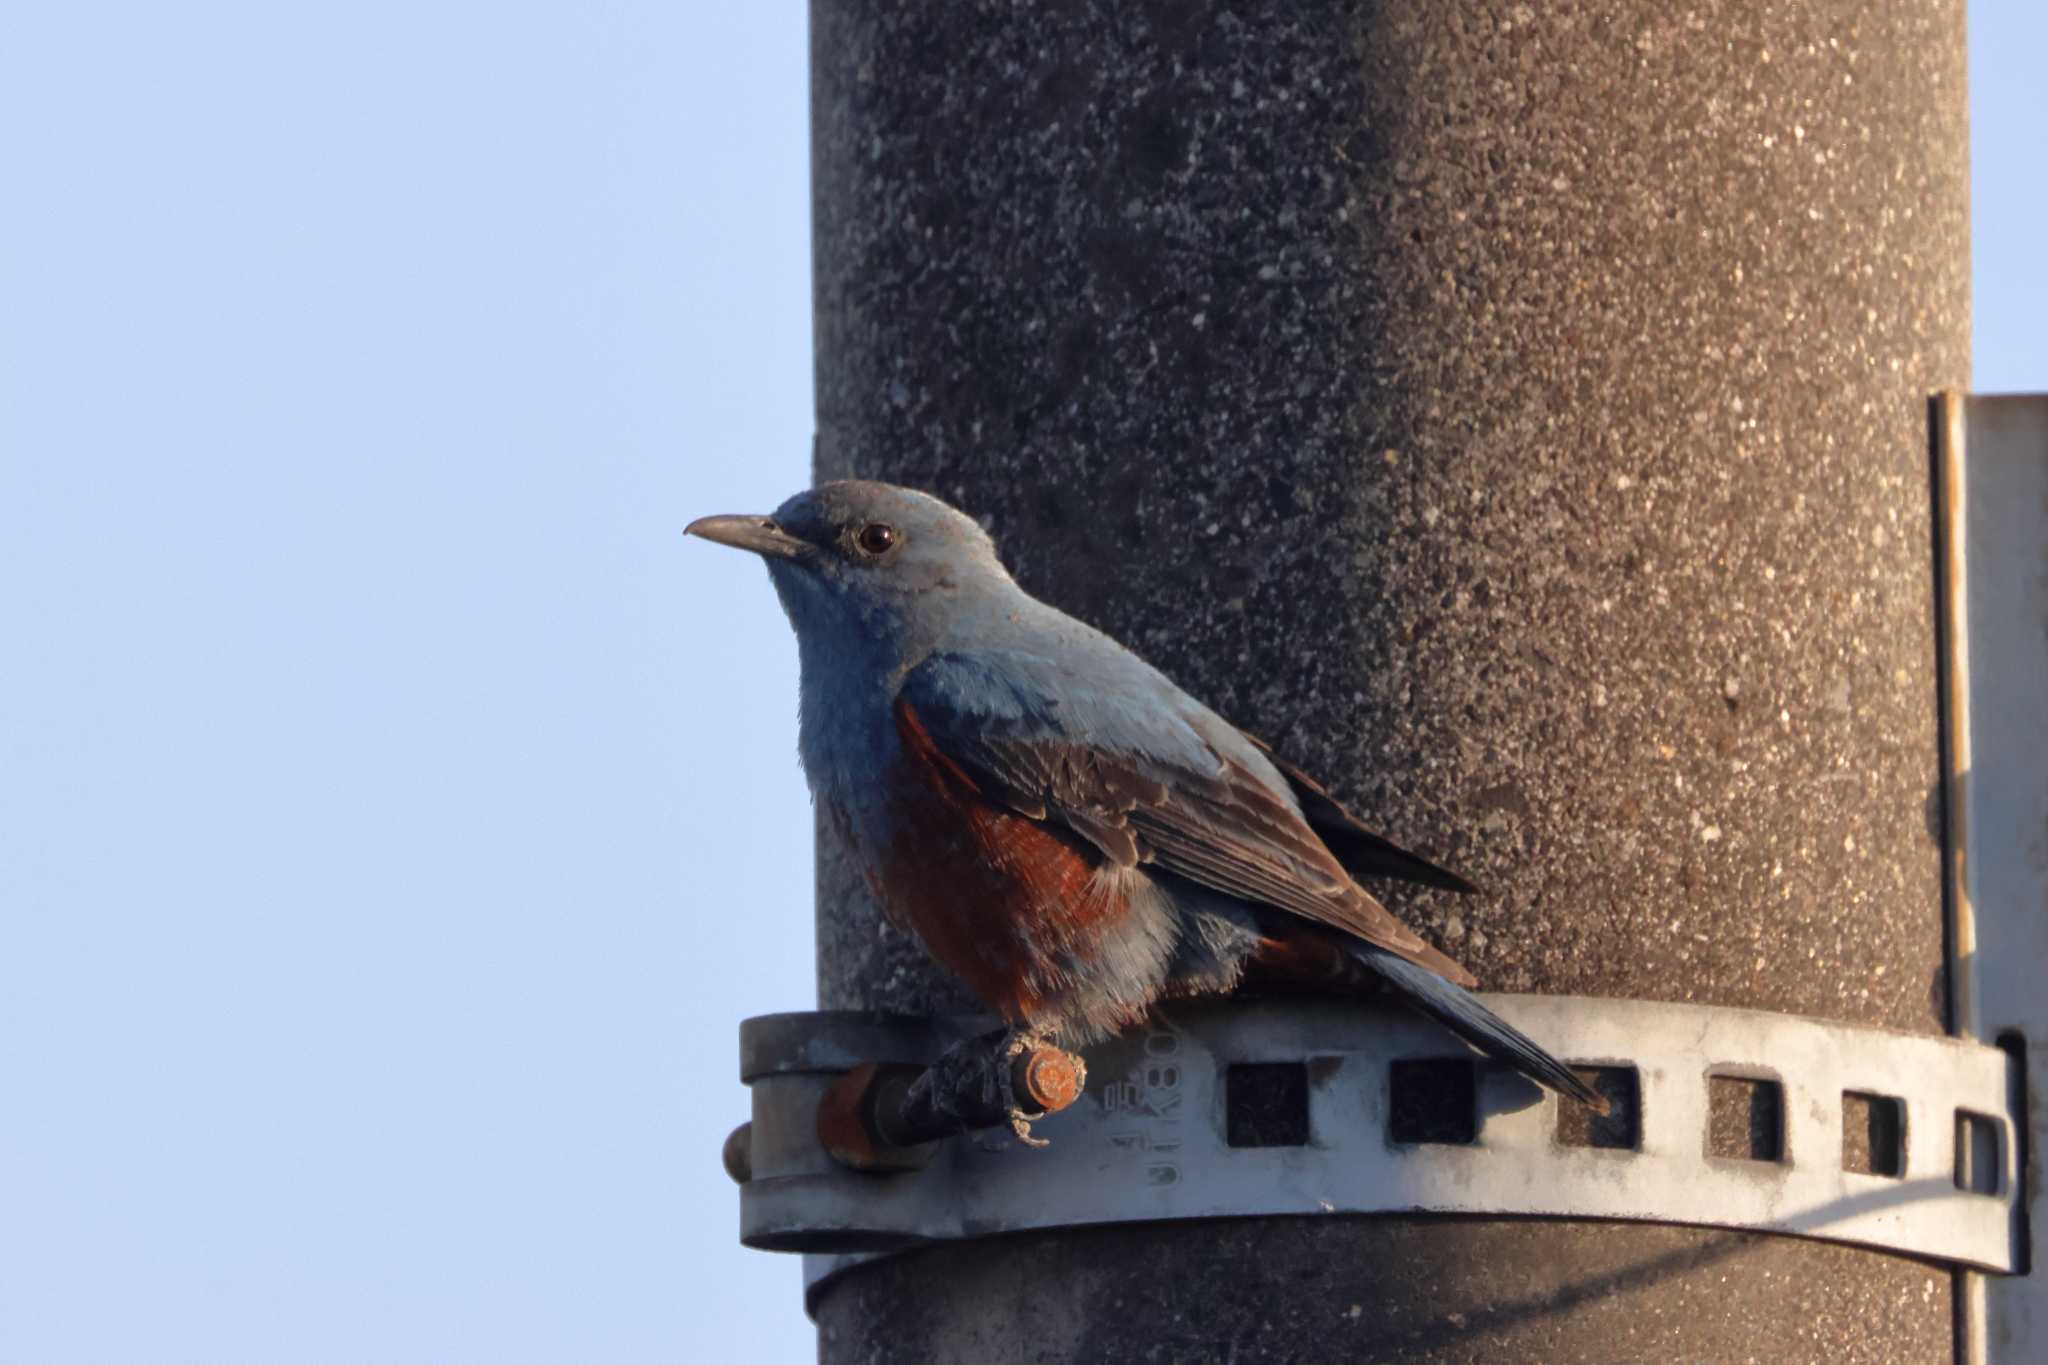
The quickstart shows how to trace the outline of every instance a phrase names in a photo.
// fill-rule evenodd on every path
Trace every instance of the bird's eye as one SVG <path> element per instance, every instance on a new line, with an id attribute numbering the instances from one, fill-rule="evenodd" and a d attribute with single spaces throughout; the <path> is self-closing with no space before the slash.
<path id="1" fill-rule="evenodd" d="M 899 540 L 898 531 L 883 523 L 869 523 L 856 534 L 855 541 L 860 550 L 871 556 L 880 556 L 893 547 Z"/>

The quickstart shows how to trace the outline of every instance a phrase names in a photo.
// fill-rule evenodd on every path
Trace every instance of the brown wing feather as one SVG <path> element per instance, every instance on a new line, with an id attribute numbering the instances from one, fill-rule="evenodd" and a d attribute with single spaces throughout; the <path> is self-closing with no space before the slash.
<path id="1" fill-rule="evenodd" d="M 986 736 L 948 757 L 971 768 L 999 798 L 1019 813 L 1060 820 L 1121 865 L 1149 862 L 1225 894 L 1282 909 L 1372 943 L 1465 986 L 1476 985 L 1476 978 L 1427 943 L 1354 882 L 1338 859 L 1288 802 L 1243 767 L 1220 760 L 1217 773 L 1201 773 L 1138 756 L 1108 752 L 1071 740 L 1025 740 Z"/>

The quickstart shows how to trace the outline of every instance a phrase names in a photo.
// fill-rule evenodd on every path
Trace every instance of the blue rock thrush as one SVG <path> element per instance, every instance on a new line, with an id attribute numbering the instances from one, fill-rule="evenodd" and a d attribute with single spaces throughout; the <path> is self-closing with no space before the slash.
<path id="1" fill-rule="evenodd" d="M 1241 984 L 1393 992 L 1485 1053 L 1541 1084 L 1605 1112 L 1606 1102 L 1577 1075 L 1467 992 L 1476 979 L 1388 912 L 1355 878 L 1388 877 L 1469 892 L 1464 880 L 1369 831 L 1310 778 L 1219 717 L 1118 642 L 1024 593 L 1001 564 L 989 536 L 971 519 L 929 495 L 880 483 L 831 482 L 787 500 L 773 515 L 703 517 L 686 533 L 762 555 L 798 639 L 801 669 L 800 756 L 816 801 L 840 827 L 885 910 L 1014 1029 L 1077 1046 L 1134 1025 L 1161 999 L 1231 992 Z"/>

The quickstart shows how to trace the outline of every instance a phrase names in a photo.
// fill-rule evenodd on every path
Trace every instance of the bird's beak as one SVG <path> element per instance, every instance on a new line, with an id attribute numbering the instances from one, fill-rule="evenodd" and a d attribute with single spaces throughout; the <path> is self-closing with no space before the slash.
<path id="1" fill-rule="evenodd" d="M 796 558 L 805 547 L 805 543 L 783 531 L 772 518 L 758 515 L 722 515 L 699 518 L 688 525 L 684 532 L 713 542 L 749 551 L 765 557 Z"/>

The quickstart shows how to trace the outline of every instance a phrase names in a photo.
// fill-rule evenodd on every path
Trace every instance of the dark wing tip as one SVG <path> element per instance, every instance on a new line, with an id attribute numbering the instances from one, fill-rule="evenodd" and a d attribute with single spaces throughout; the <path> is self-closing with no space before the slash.
<path id="1" fill-rule="evenodd" d="M 1388 878 L 1464 894 L 1477 894 L 1479 887 L 1463 876 L 1403 848 L 1363 827 L 1336 803 L 1328 802 L 1338 819 L 1325 818 L 1322 809 L 1310 810 L 1310 825 L 1353 876 Z"/>
<path id="2" fill-rule="evenodd" d="M 1461 875 L 1441 866 L 1411 855 L 1419 866 L 1413 874 L 1406 876 L 1408 880 L 1466 895 L 1478 894 L 1480 887 Z"/>
<path id="3" fill-rule="evenodd" d="M 1610 1103 L 1572 1068 L 1487 1008 L 1478 998 L 1440 978 L 1425 967 L 1368 944 L 1357 944 L 1349 948 L 1360 961 L 1390 981 L 1415 1008 L 1432 1017 L 1488 1056 L 1507 1065 L 1535 1083 L 1582 1104 L 1602 1115 L 1610 1113 Z"/>
<path id="4" fill-rule="evenodd" d="M 1307 823 L 1353 876 L 1390 878 L 1465 894 L 1476 894 L 1480 888 L 1464 877 L 1408 850 L 1373 832 L 1306 772 L 1279 755 L 1270 745 L 1250 732 L 1240 732 L 1260 749 L 1292 788 Z"/>

